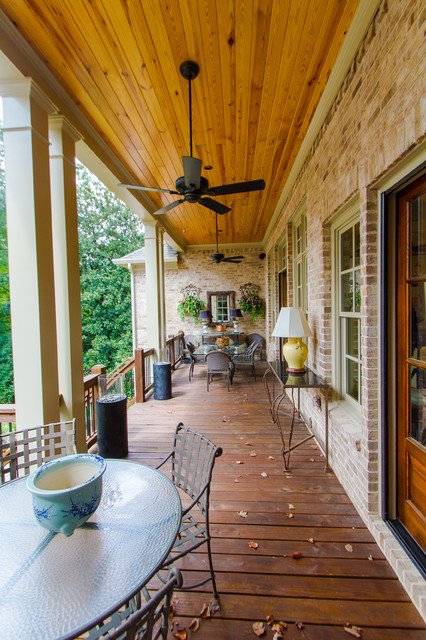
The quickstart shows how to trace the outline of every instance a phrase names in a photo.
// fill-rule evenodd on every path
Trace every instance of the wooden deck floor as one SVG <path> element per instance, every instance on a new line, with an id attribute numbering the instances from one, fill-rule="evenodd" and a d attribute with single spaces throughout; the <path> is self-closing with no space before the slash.
<path id="1" fill-rule="evenodd" d="M 213 617 L 201 620 L 200 628 L 194 633 L 187 628 L 211 599 L 210 584 L 197 592 L 178 593 L 174 628 L 169 637 L 185 626 L 188 638 L 203 640 L 241 640 L 256 638 L 251 625 L 272 615 L 276 621 L 284 621 L 289 625 L 284 638 L 293 639 L 331 640 L 357 637 L 344 630 L 344 625 L 361 627 L 363 639 L 404 640 L 426 638 L 426 628 L 419 614 L 333 474 L 324 472 L 324 459 L 313 439 L 293 452 L 290 472 L 284 472 L 278 430 L 271 420 L 261 375 L 255 383 L 248 370 L 238 370 L 231 391 L 227 393 L 224 381 L 215 380 L 207 394 L 204 367 L 196 367 L 193 381 L 188 384 L 187 369 L 184 364 L 173 376 L 173 398 L 167 401 L 150 400 L 144 404 L 135 405 L 129 412 L 129 458 L 154 466 L 169 450 L 174 430 L 179 421 L 201 432 L 223 448 L 224 454 L 217 460 L 213 476 L 211 511 L 214 558 L 221 608 Z M 186 572 L 199 572 L 206 568 L 206 553 L 200 552 L 187 557 L 179 566 Z M 273 638 L 273 631 L 268 627 L 262 638 Z M 250 541 L 259 544 L 257 549 L 249 547 Z M 263 373 L 264 363 L 257 367 Z"/>

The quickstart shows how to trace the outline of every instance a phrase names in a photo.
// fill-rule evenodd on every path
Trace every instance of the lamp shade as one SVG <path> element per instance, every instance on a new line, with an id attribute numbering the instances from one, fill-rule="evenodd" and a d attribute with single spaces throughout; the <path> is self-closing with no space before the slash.
<path id="1" fill-rule="evenodd" d="M 210 311 L 206 310 L 200 310 L 198 318 L 201 320 L 208 320 L 211 318 L 211 314 Z"/>
<path id="2" fill-rule="evenodd" d="M 233 318 L 238 318 L 242 317 L 242 311 L 239 309 L 231 309 L 230 312 L 230 317 Z"/>
<path id="3" fill-rule="evenodd" d="M 272 334 L 273 337 L 286 337 L 288 338 L 311 337 L 312 333 L 309 326 L 304 312 L 301 308 L 291 307 L 282 307 Z"/>

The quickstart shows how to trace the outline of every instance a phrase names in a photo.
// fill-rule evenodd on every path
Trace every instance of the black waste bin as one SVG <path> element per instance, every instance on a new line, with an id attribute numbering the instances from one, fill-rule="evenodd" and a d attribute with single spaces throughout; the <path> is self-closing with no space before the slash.
<path id="1" fill-rule="evenodd" d="M 154 399 L 159 400 L 167 400 L 172 397 L 171 374 L 171 362 L 160 362 L 158 363 L 154 363 L 153 367 L 154 369 Z"/>
<path id="2" fill-rule="evenodd" d="M 108 458 L 123 458 L 127 456 L 128 452 L 127 411 L 127 399 L 126 395 L 110 394 L 96 400 L 97 420 L 97 431 L 98 453 L 101 457 Z"/>

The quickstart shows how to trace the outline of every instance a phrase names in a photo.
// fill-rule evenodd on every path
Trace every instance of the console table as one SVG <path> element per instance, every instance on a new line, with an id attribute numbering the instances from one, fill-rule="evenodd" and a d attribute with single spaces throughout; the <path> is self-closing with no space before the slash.
<path id="1" fill-rule="evenodd" d="M 239 342 L 240 336 L 244 335 L 243 332 L 224 332 L 212 331 L 210 332 L 201 334 L 202 340 L 202 345 L 206 344 L 206 338 L 227 337 L 235 341 L 238 346 Z"/>
<path id="2" fill-rule="evenodd" d="M 269 400 L 272 419 L 278 427 L 282 442 L 282 452 L 285 470 L 289 470 L 291 451 L 315 437 L 310 426 L 304 419 L 300 412 L 300 390 L 316 387 L 324 393 L 325 429 L 325 471 L 329 472 L 328 457 L 328 399 L 329 385 L 323 378 L 309 369 L 303 374 L 288 374 L 282 362 L 278 361 L 268 362 L 268 367 L 263 378 L 265 388 Z M 296 423 L 302 423 L 308 428 L 309 435 L 296 443 L 292 444 L 294 427 Z M 291 418 L 291 422 L 287 448 L 280 420 L 280 415 L 285 415 Z M 281 410 L 281 404 L 287 397 L 287 389 L 291 390 L 291 400 L 293 407 L 291 414 Z M 297 390 L 297 406 L 294 397 L 294 390 Z"/>

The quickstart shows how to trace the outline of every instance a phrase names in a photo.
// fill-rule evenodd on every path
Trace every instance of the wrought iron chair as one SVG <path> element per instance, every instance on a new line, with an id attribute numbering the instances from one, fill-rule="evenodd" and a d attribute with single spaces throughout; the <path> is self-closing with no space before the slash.
<path id="1" fill-rule="evenodd" d="M 251 366 L 252 374 L 256 380 L 256 372 L 254 362 L 255 353 L 259 346 L 257 342 L 252 342 L 244 354 L 237 354 L 232 357 L 232 361 L 234 365 Z"/>
<path id="2" fill-rule="evenodd" d="M 264 339 L 260 334 L 256 333 L 252 333 L 248 335 L 247 335 L 245 339 L 245 343 L 248 347 L 254 342 L 255 342 L 259 345 L 258 350 L 259 359 L 262 360 L 263 358 L 263 351 Z"/>
<path id="3" fill-rule="evenodd" d="M 82 636 L 88 640 L 103 640 L 107 639 L 128 640 L 155 640 L 159 638 L 166 640 L 168 633 L 168 620 L 171 602 L 174 588 L 182 585 L 182 576 L 177 568 L 172 568 L 167 581 L 151 598 L 146 588 L 139 591 L 123 603 L 118 610 L 114 610 L 98 619 L 91 629 Z"/>
<path id="4" fill-rule="evenodd" d="M 233 383 L 234 366 L 230 355 L 221 351 L 212 351 L 206 354 L 207 374 L 207 391 L 209 391 L 209 386 L 212 380 L 213 376 L 219 374 L 227 376 L 227 388 L 229 392 L 229 385 Z"/>
<path id="5" fill-rule="evenodd" d="M 183 338 L 184 343 L 184 347 L 187 348 L 189 344 L 193 346 L 195 350 L 199 345 L 199 339 L 196 335 L 190 334 L 185 334 Z"/>
<path id="6" fill-rule="evenodd" d="M 216 446 L 204 436 L 180 423 L 176 427 L 172 451 L 157 467 L 157 470 L 170 460 L 171 477 L 172 481 L 178 489 L 188 496 L 191 502 L 182 512 L 182 520 L 180 530 L 171 553 L 163 565 L 163 569 L 204 544 L 207 544 L 210 577 L 193 584 L 180 586 L 181 590 L 191 590 L 212 581 L 214 598 L 218 596 L 212 560 L 209 523 L 209 502 L 211 478 L 216 458 L 222 455 L 222 448 Z M 201 516 L 201 522 L 196 518 Z"/>
<path id="7" fill-rule="evenodd" d="M 0 485 L 17 478 L 28 475 L 42 464 L 58 457 L 76 453 L 75 442 L 75 419 L 69 421 L 48 424 L 0 434 L 1 463 L 0 476 Z"/>

